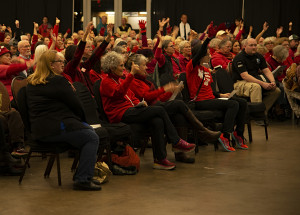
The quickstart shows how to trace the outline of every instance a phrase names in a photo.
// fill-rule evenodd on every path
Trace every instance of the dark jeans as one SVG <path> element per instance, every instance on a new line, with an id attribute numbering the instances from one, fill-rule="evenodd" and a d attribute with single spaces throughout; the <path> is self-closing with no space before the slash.
<path id="1" fill-rule="evenodd" d="M 91 129 L 82 129 L 74 131 L 62 133 L 61 135 L 49 137 L 40 140 L 46 142 L 65 142 L 75 147 L 76 148 L 80 149 L 80 158 L 79 163 L 74 180 L 80 182 L 87 182 L 91 180 L 94 175 L 94 169 L 97 158 L 97 154 L 99 142 L 99 138 L 97 134 Z"/>
<path id="2" fill-rule="evenodd" d="M 151 135 L 153 146 L 153 153 L 154 159 L 160 160 L 166 158 L 167 154 L 166 149 L 164 138 L 165 133 L 169 142 L 175 145 L 180 139 L 177 132 L 164 108 L 159 106 L 149 106 L 147 107 L 143 107 L 135 108 L 133 107 L 128 109 L 124 114 L 121 121 L 125 123 L 135 123 L 150 124 L 152 129 L 151 130 Z"/>
<path id="3" fill-rule="evenodd" d="M 220 110 L 225 112 L 225 116 L 224 119 L 222 132 L 230 133 L 234 131 L 235 120 L 237 125 L 236 130 L 242 132 L 240 131 L 244 131 L 244 127 L 245 119 L 246 114 L 247 102 L 242 99 L 234 98 L 235 99 L 225 100 L 217 99 L 205 100 L 196 102 L 196 109 L 199 110 Z M 239 111 L 239 106 L 240 102 L 242 104 L 241 111 Z"/>
<path id="4" fill-rule="evenodd" d="M 162 102 L 158 101 L 160 102 L 155 103 L 155 106 L 159 106 L 163 107 L 169 116 L 176 128 L 177 127 L 188 127 L 189 124 L 186 118 L 185 117 L 186 113 L 188 110 L 188 108 L 185 103 L 181 100 L 176 100 L 176 99 L 172 101 Z"/>

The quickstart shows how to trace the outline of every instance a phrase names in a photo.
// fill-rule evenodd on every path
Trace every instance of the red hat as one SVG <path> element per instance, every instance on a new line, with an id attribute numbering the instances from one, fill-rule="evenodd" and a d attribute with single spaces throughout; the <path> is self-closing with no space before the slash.
<path id="1" fill-rule="evenodd" d="M 10 52 L 6 47 L 2 46 L 0 46 L 0 56 L 1 56 L 7 53 L 11 53 Z"/>

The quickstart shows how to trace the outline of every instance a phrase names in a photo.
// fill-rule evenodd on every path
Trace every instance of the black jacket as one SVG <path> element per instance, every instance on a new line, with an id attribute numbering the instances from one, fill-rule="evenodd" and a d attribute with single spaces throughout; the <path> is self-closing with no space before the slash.
<path id="1" fill-rule="evenodd" d="M 66 132 L 88 128 L 88 127 L 81 122 L 85 122 L 85 118 L 83 110 L 80 102 L 72 88 L 70 83 L 62 76 L 55 75 L 46 79 L 49 81 L 45 84 L 41 84 L 34 86 L 28 83 L 27 90 L 27 100 L 29 112 L 31 127 L 31 132 L 34 139 L 40 139 L 44 137 L 60 135 L 62 132 Z"/>

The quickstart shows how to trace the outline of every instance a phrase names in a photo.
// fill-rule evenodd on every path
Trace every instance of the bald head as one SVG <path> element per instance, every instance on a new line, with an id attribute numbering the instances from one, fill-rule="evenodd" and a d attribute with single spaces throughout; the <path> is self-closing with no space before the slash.
<path id="1" fill-rule="evenodd" d="M 246 40 L 245 43 L 245 52 L 250 55 L 252 55 L 256 53 L 257 47 L 257 43 L 255 39 L 251 38 L 250 38 Z"/>

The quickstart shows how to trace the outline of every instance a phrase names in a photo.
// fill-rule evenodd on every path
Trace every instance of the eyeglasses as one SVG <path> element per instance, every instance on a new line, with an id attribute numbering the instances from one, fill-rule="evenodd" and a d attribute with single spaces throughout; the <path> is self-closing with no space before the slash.
<path id="1" fill-rule="evenodd" d="M 172 46 L 167 46 L 170 47 L 174 48 L 174 45 L 170 45 Z"/>
<path id="2" fill-rule="evenodd" d="M 56 60 L 51 62 L 55 63 L 56 62 L 62 63 L 66 62 L 63 60 Z"/>
<path id="3" fill-rule="evenodd" d="M 26 49 L 28 48 L 31 48 L 31 46 L 29 45 L 25 45 L 27 46 L 21 47 Z"/>

